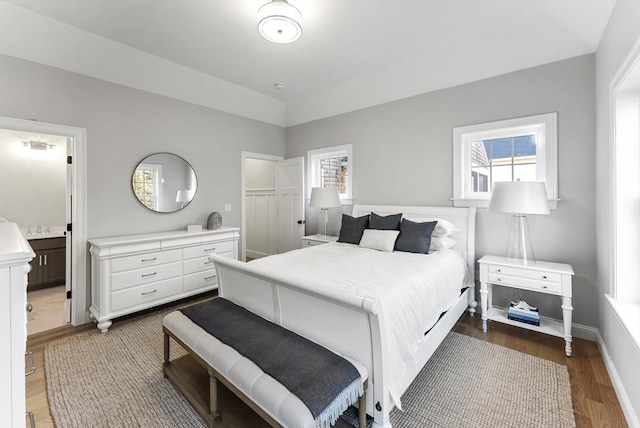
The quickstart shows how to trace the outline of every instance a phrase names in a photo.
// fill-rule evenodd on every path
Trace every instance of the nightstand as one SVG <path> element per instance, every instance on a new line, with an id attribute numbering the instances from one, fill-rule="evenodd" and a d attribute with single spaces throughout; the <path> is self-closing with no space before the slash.
<path id="1" fill-rule="evenodd" d="M 486 255 L 478 261 L 480 269 L 480 289 L 482 316 L 482 330 L 486 333 L 488 319 L 564 338 L 566 355 L 571 356 L 572 349 L 571 345 L 572 341 L 571 327 L 572 321 L 572 277 L 574 273 L 573 268 L 567 264 L 537 261 L 524 264 L 522 260 Z M 502 286 L 560 296 L 562 302 L 563 318 L 562 322 L 545 317 L 540 316 L 540 326 L 531 325 L 508 319 L 506 309 L 494 308 L 492 304 L 492 291 L 493 285 Z"/>
<path id="2" fill-rule="evenodd" d="M 320 245 L 332 242 L 336 242 L 338 238 L 337 236 L 331 236 L 320 234 L 315 235 L 311 235 L 305 236 L 301 238 L 302 242 L 302 248 L 313 246 Z"/>

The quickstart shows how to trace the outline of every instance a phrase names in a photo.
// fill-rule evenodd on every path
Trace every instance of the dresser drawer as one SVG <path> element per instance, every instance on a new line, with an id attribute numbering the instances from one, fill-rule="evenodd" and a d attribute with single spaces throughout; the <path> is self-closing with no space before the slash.
<path id="1" fill-rule="evenodd" d="M 111 272 L 114 273 L 133 269 L 137 269 L 167 263 L 178 261 L 181 259 L 181 250 L 177 249 L 175 250 L 162 251 L 138 255 L 115 258 L 111 261 Z"/>
<path id="2" fill-rule="evenodd" d="M 186 292 L 194 290 L 205 287 L 213 286 L 218 282 L 217 278 L 217 274 L 215 269 L 208 270 L 192 274 L 186 275 L 183 278 L 183 291 Z"/>
<path id="3" fill-rule="evenodd" d="M 129 288 L 111 293 L 111 311 L 115 312 L 127 308 L 141 305 L 145 305 L 149 302 L 171 296 L 180 294 L 182 290 L 182 277 L 176 277 L 166 280 L 158 281 L 136 287 Z"/>
<path id="4" fill-rule="evenodd" d="M 208 256 L 204 256 L 206 257 L 202 257 L 185 260 L 182 262 L 183 266 L 183 274 L 186 275 L 207 270 L 214 269 L 214 263 L 209 260 Z"/>
<path id="5" fill-rule="evenodd" d="M 548 293 L 559 294 L 561 293 L 561 283 L 542 279 L 535 279 L 522 276 L 514 276 L 501 273 L 489 273 L 488 275 L 488 282 L 508 286 L 510 285 L 518 288 L 544 292 Z"/>
<path id="6" fill-rule="evenodd" d="M 221 253 L 232 252 L 235 244 L 231 241 L 225 241 L 221 242 L 213 242 L 203 245 L 193 247 L 183 248 L 183 259 L 188 259 L 205 256 L 212 253 L 220 254 Z"/>
<path id="7" fill-rule="evenodd" d="M 174 277 L 178 277 L 182 274 L 181 263 L 178 262 L 152 266 L 141 269 L 122 272 L 111 275 L 111 291 L 115 291 L 140 285 L 156 281 L 167 279 Z"/>

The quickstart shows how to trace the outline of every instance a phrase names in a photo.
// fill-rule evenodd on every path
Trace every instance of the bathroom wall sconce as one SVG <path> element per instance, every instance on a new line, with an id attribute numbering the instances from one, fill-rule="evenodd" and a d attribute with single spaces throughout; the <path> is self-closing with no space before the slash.
<path id="1" fill-rule="evenodd" d="M 40 141 L 36 141 L 30 140 L 32 141 L 22 141 L 23 145 L 25 148 L 29 148 L 33 150 L 48 150 L 53 149 L 56 147 L 54 144 L 50 144 L 46 142 Z"/>

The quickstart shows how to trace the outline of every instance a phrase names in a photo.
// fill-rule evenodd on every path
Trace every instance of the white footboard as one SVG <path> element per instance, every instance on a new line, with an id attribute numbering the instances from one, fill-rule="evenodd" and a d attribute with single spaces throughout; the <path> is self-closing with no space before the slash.
<path id="1" fill-rule="evenodd" d="M 369 373 L 369 386 L 367 392 L 367 413 L 373 417 L 377 426 L 389 427 L 390 400 L 385 381 L 386 365 L 383 352 L 385 340 L 384 333 L 380 328 L 381 322 L 381 315 L 375 302 L 370 299 L 336 294 L 328 290 L 314 290 L 313 287 L 302 288 L 274 275 L 267 277 L 249 264 L 223 257 L 211 256 L 216 265 L 219 281 L 219 295 L 310 340 L 314 341 L 340 354 L 348 356 L 358 361 L 366 367 Z"/>

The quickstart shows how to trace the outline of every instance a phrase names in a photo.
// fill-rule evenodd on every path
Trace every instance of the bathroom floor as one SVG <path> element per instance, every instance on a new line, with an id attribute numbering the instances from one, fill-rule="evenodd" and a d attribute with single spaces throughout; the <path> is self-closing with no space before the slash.
<path id="1" fill-rule="evenodd" d="M 37 333 L 66 325 L 65 306 L 65 301 L 66 297 L 65 286 L 61 285 L 28 292 L 27 295 L 27 302 L 33 306 L 32 312 L 28 313 L 27 334 L 32 335 Z"/>

